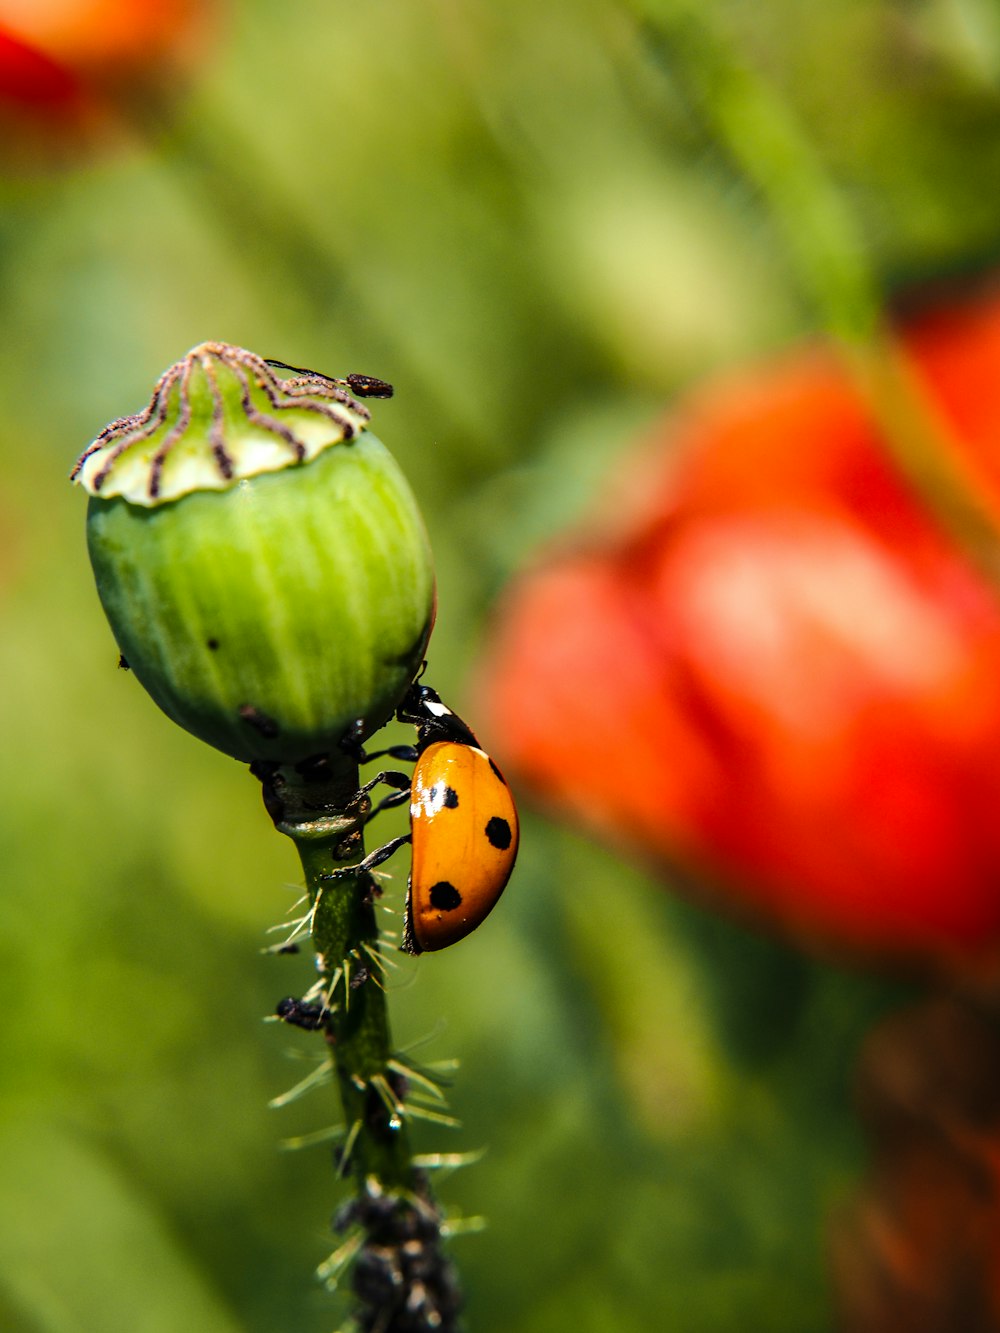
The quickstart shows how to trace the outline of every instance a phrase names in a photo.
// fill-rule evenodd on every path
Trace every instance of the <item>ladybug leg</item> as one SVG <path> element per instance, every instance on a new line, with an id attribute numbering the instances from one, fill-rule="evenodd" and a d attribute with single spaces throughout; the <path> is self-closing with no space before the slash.
<path id="1" fill-rule="evenodd" d="M 336 868 L 328 873 L 331 877 L 356 876 L 362 873 L 369 873 L 387 860 L 403 845 L 411 841 L 411 834 L 406 834 L 393 839 L 373 851 L 360 862 L 350 866 Z"/>
<path id="2" fill-rule="evenodd" d="M 340 749 L 361 764 L 369 762 L 377 758 L 388 756 L 411 763 L 417 759 L 416 747 L 402 745 L 394 746 L 369 754 L 364 750 L 361 739 L 365 729 L 365 720 L 358 717 L 339 741 Z"/>
<path id="3" fill-rule="evenodd" d="M 359 762 L 366 763 L 378 758 L 388 756 L 404 762 L 415 762 L 418 757 L 417 747 L 406 745 L 398 745 L 368 754 L 362 750 Z"/>
<path id="4" fill-rule="evenodd" d="M 411 779 L 409 775 L 397 771 L 387 770 L 381 772 L 360 788 L 355 799 L 364 796 L 381 783 L 397 789 L 373 807 L 365 817 L 364 822 L 367 823 L 382 810 L 400 805 L 409 798 Z"/>
<path id="5" fill-rule="evenodd" d="M 374 778 L 359 788 L 355 798 L 365 795 L 381 784 L 396 788 L 400 792 L 409 791 L 411 780 L 410 775 L 394 770 L 385 770 L 378 773 Z M 395 805 L 400 802 L 389 797 Z"/>
<path id="6" fill-rule="evenodd" d="M 365 820 L 366 824 L 383 810 L 396 807 L 408 801 L 410 797 L 410 787 L 408 782 L 405 790 L 396 791 L 385 797 L 373 808 Z"/>

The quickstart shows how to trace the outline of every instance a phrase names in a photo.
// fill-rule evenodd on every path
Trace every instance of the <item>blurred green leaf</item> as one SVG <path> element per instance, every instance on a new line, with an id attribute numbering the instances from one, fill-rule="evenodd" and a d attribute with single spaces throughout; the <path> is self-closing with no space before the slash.
<path id="1" fill-rule="evenodd" d="M 0 1286 L 25 1317 L 6 1327 L 50 1333 L 112 1333 L 139 1328 L 155 1333 L 191 1326 L 203 1333 L 235 1333 L 240 1326 L 205 1280 L 199 1257 L 177 1242 L 158 1204 L 120 1174 L 108 1159 L 65 1132 L 38 1120 L 28 1128 L 7 1129 L 0 1137 L 0 1158 L 4 1165 L 4 1208 L 0 1217 Z"/>

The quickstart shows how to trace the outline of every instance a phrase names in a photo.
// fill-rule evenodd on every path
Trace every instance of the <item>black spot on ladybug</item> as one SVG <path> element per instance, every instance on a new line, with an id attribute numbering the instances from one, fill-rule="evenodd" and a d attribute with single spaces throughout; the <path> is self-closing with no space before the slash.
<path id="1" fill-rule="evenodd" d="M 128 671 L 130 670 L 130 666 L 124 655 L 120 654 L 118 661 L 118 668 L 121 670 Z"/>
<path id="2" fill-rule="evenodd" d="M 440 911 L 453 911 L 461 905 L 462 901 L 461 895 L 454 885 L 447 881 L 438 881 L 429 889 L 429 900 L 433 908 Z"/>
<path id="3" fill-rule="evenodd" d="M 494 816 L 487 823 L 484 830 L 487 838 L 491 845 L 499 850 L 506 850 L 510 847 L 512 840 L 512 832 L 509 822 L 502 817 Z"/>
<path id="4" fill-rule="evenodd" d="M 210 651 L 217 651 L 219 647 L 219 640 L 213 637 L 206 640 L 206 645 Z"/>
<path id="5" fill-rule="evenodd" d="M 238 713 L 239 717 L 266 739 L 272 739 L 279 735 L 280 730 L 275 720 L 251 704 L 244 704 L 239 706 Z"/>
<path id="6" fill-rule="evenodd" d="M 442 784 L 436 782 L 432 787 L 429 794 L 431 807 L 435 809 L 456 809 L 459 805 L 459 797 L 456 790 L 446 784 L 442 790 Z"/>

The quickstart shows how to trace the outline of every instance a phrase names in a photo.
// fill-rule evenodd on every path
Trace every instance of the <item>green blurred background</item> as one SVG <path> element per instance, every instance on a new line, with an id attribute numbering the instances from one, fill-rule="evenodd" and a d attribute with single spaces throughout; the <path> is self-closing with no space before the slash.
<path id="1" fill-rule="evenodd" d="M 0 183 L 0 276 L 3 323 L 0 551 L 2 798 L 0 805 L 0 1327 L 21 1333 L 330 1332 L 344 1309 L 311 1275 L 333 1245 L 327 1220 L 342 1196 L 325 1147 L 282 1153 L 278 1142 L 337 1120 L 329 1088 L 277 1112 L 266 1104 L 310 1070 L 318 1042 L 261 1018 L 312 982 L 309 959 L 261 955 L 299 894 L 293 849 L 273 832 L 248 772 L 174 729 L 117 663 L 85 560 L 84 498 L 66 482 L 74 457 L 109 419 L 142 407 L 158 374 L 199 340 L 220 339 L 335 375 L 360 370 L 394 382 L 397 398 L 376 406 L 376 428 L 412 478 L 437 552 L 441 602 L 428 679 L 461 710 L 492 598 L 545 535 L 577 517 L 627 442 L 694 378 L 814 331 L 820 319 L 793 278 L 780 226 L 713 136 L 695 69 L 656 29 L 676 6 L 592 0 L 381 0 L 368 4 L 247 1 L 232 7 L 170 131 L 49 170 L 7 172 Z M 641 871 L 528 813 L 518 874 L 490 924 L 456 950 L 401 965 L 391 995 L 396 1040 L 419 1060 L 461 1059 L 450 1100 L 461 1129 L 417 1128 L 422 1151 L 488 1150 L 480 1163 L 437 1181 L 441 1200 L 457 1215 L 487 1217 L 486 1232 L 455 1239 L 471 1333 L 672 1329 L 818 1333 L 833 1326 L 823 1257 L 825 1223 L 860 1171 L 864 1151 L 850 1111 L 850 1070 L 862 1033 L 894 994 L 881 981 L 823 968 L 679 904 Z M 834 6 L 713 0 L 703 12 L 795 117 L 858 224 L 872 269 L 887 290 L 985 266 L 1000 236 L 1000 18 L 991 0 L 842 0 Z M 609 945 L 608 910 L 628 950 Z M 401 864 L 387 901 L 399 909 Z"/>

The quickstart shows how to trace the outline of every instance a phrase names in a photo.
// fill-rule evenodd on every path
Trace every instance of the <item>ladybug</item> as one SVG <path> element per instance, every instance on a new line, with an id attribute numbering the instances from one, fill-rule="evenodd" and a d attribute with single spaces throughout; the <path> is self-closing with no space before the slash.
<path id="1" fill-rule="evenodd" d="M 442 949 L 466 937 L 484 921 L 498 901 L 511 875 L 518 850 L 519 824 L 512 794 L 496 763 L 485 753 L 471 729 L 428 686 L 413 682 L 396 713 L 397 719 L 417 727 L 415 747 L 394 747 L 378 753 L 415 761 L 412 777 L 397 773 L 381 773 L 361 790 L 367 791 L 382 781 L 404 789 L 386 798 L 377 809 L 400 803 L 409 796 L 410 833 L 386 843 L 354 867 L 344 868 L 347 874 L 373 870 L 405 842 L 412 842 L 412 853 L 401 948 L 412 955 Z"/>

